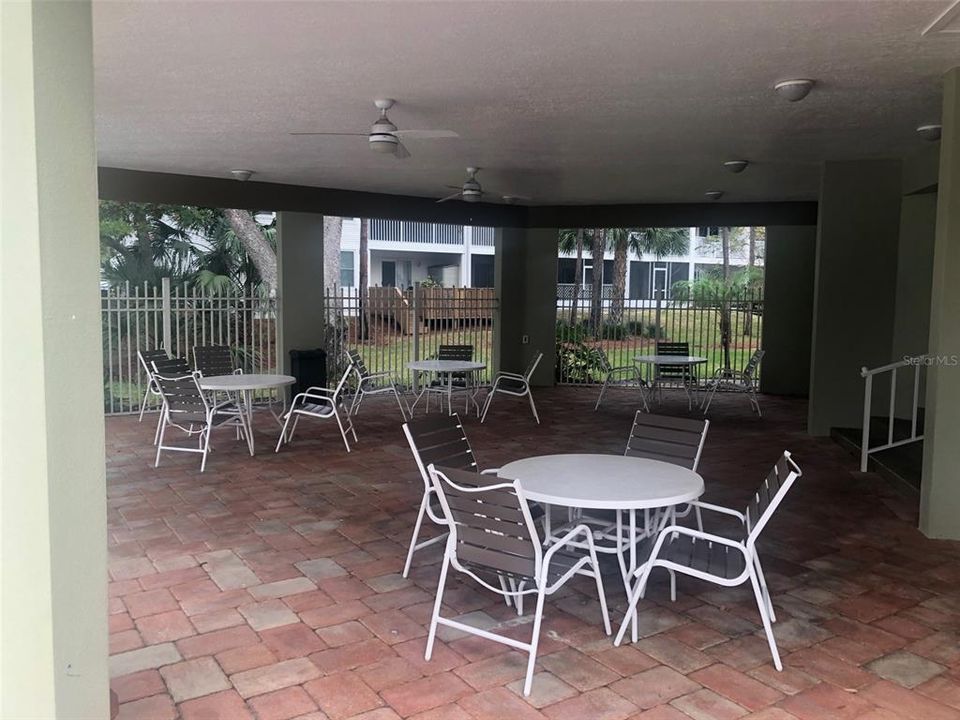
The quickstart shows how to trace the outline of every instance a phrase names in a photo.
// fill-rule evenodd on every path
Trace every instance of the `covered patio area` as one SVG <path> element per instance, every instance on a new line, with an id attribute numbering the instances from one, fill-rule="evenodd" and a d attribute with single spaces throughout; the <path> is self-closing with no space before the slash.
<path id="1" fill-rule="evenodd" d="M 917 501 L 899 497 L 873 475 L 853 472 L 855 461 L 831 440 L 806 434 L 806 401 L 763 396 L 764 418 L 749 414 L 742 397 L 720 395 L 711 410 L 711 427 L 700 466 L 708 502 L 743 507 L 781 451 L 788 448 L 805 471 L 763 535 L 759 546 L 779 619 L 774 627 L 785 665 L 782 674 L 774 670 L 748 585 L 728 591 L 680 577 L 677 602 L 670 602 L 665 573 L 640 605 L 640 642 L 615 648 L 603 632 L 592 580 L 580 578 L 547 601 L 532 695 L 521 696 L 526 656 L 499 644 L 442 630 L 431 662 L 422 659 L 443 545 L 418 552 L 409 580 L 400 574 L 423 485 L 389 399 L 370 399 L 356 419 L 358 452 L 346 454 L 329 424 L 304 425 L 297 439 L 277 454 L 265 450 L 252 458 L 222 430 L 204 476 L 197 475 L 195 457 L 167 457 L 153 469 L 152 423 L 127 416 L 106 419 L 109 532 L 111 683 L 121 702 L 119 718 L 205 718 L 277 720 L 531 718 L 611 720 L 629 718 L 941 718 L 960 717 L 960 603 L 957 543 L 927 539 L 917 529 Z M 560 387 L 538 390 L 541 426 L 503 404 L 482 426 L 472 417 L 463 424 L 482 468 L 535 454 L 586 451 L 622 453 L 635 408 L 635 397 L 614 394 L 594 413 L 595 390 Z M 521 638 L 529 635 L 531 614 L 519 617 L 496 596 L 455 578 L 448 582 L 444 613 Z M 621 587 L 609 582 L 606 592 L 615 626 L 626 608 Z M 264 449 L 275 439 L 275 428 L 261 418 L 257 440 Z M 664 413 L 686 414 L 684 400 L 665 401 Z"/>

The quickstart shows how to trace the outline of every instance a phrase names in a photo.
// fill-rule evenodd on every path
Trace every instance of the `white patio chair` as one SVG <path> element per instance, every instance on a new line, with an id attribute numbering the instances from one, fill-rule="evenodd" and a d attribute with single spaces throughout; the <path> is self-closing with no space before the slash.
<path id="1" fill-rule="evenodd" d="M 160 434 L 158 440 L 155 467 L 159 466 L 160 455 L 163 450 L 198 453 L 202 453 L 201 472 L 205 471 L 205 466 L 210 448 L 210 436 L 212 429 L 224 426 L 236 427 L 239 435 L 246 440 L 250 454 L 253 455 L 252 434 L 243 408 L 230 400 L 213 405 L 205 393 L 200 389 L 196 373 L 173 378 L 155 374 L 154 379 L 163 397 Z M 165 432 L 172 425 L 191 436 L 198 435 L 198 448 L 164 445 Z"/>
<path id="2" fill-rule="evenodd" d="M 657 364 L 655 368 L 655 375 L 654 388 L 657 394 L 658 402 L 662 402 L 662 391 L 664 386 L 679 384 L 684 390 L 688 399 L 688 409 L 692 409 L 695 395 L 698 391 L 698 379 L 696 367 L 686 364 Z M 663 356 L 675 356 L 684 357 L 690 355 L 689 343 L 685 341 L 658 341 L 656 343 L 656 354 Z"/>
<path id="3" fill-rule="evenodd" d="M 610 635 L 610 625 L 600 570 L 590 528 L 584 524 L 576 526 L 544 551 L 520 484 L 466 471 L 430 465 L 428 469 L 449 530 L 426 647 L 425 660 L 431 659 L 438 624 L 498 642 L 529 653 L 523 691 L 527 697 L 531 690 L 545 597 L 555 592 L 576 574 L 595 578 L 606 633 Z M 522 612 L 522 597 L 528 594 L 536 595 L 531 641 L 526 643 L 440 615 L 447 576 L 450 567 L 467 575 L 491 591 L 516 600 L 518 612 Z M 563 552 L 574 542 L 586 543 L 587 553 Z M 509 588 L 504 580 L 509 577 Z"/>
<path id="4" fill-rule="evenodd" d="M 757 394 L 756 371 L 765 353 L 763 349 L 758 349 L 752 355 L 742 371 L 724 368 L 719 368 L 709 383 L 704 400 L 704 414 L 706 414 L 717 390 L 721 388 L 729 391 L 745 393 L 748 397 L 752 410 L 756 411 L 760 418 L 762 415 Z"/>
<path id="5" fill-rule="evenodd" d="M 351 366 L 356 376 L 356 389 L 351 403 L 350 414 L 357 415 L 364 397 L 368 395 L 375 395 L 387 393 L 393 393 L 401 412 L 402 417 L 405 421 L 408 416 L 412 416 L 409 406 L 398 390 L 396 382 L 390 372 L 370 373 L 360 353 L 355 350 L 348 350 L 347 354 L 350 360 Z"/>
<path id="6" fill-rule="evenodd" d="M 772 657 L 777 670 L 783 669 L 771 624 L 777 619 L 756 549 L 756 540 L 795 481 L 803 473 L 786 450 L 743 512 L 698 501 L 691 503 L 697 507 L 737 518 L 742 523 L 742 533 L 737 540 L 673 524 L 662 529 L 653 542 L 647 542 L 648 558 L 634 574 L 637 578 L 626 615 L 613 644 L 620 645 L 628 625 L 632 625 L 632 639 L 637 642 L 636 610 L 638 601 L 643 597 L 650 574 L 655 567 L 664 567 L 671 573 L 671 599 L 676 600 L 676 572 L 728 587 L 738 586 L 750 580 Z"/>
<path id="7" fill-rule="evenodd" d="M 350 412 L 344 401 L 343 396 L 347 381 L 353 371 L 352 366 L 348 366 L 344 372 L 336 387 L 332 389 L 315 386 L 310 387 L 304 392 L 299 393 L 293 398 L 290 408 L 283 416 L 284 423 L 274 452 L 278 452 L 282 444 L 291 442 L 299 421 L 302 416 L 324 419 L 335 418 L 348 453 L 351 450 L 347 435 L 348 430 L 352 435 L 355 443 L 357 440 Z"/>
<path id="8" fill-rule="evenodd" d="M 153 360 L 166 360 L 170 358 L 165 349 L 155 349 L 153 350 L 137 350 L 137 357 L 147 377 L 147 384 L 143 398 L 141 403 L 138 422 L 142 422 L 143 417 L 151 394 L 162 401 L 162 396 L 153 379 L 154 370 L 152 364 Z"/>
<path id="9" fill-rule="evenodd" d="M 161 396 L 161 407 L 152 444 L 157 445 L 159 439 L 163 416 L 163 399 L 154 379 L 155 375 L 159 374 L 169 378 L 191 375 L 192 371 L 185 359 L 170 357 L 164 350 L 161 355 L 152 356 L 149 361 L 149 375 L 155 390 Z"/>
<path id="10" fill-rule="evenodd" d="M 454 372 L 452 373 L 437 373 L 435 377 L 431 379 L 425 388 L 425 412 L 429 413 L 431 397 L 435 395 L 439 396 L 441 411 L 443 407 L 443 401 L 446 397 L 448 415 L 452 413 L 453 393 L 463 393 L 465 400 L 465 413 L 469 413 L 469 405 L 475 390 L 473 386 L 473 373 Z M 451 344 L 440 344 L 438 348 L 436 354 L 428 359 L 459 361 L 473 361 L 474 346 L 470 344 L 455 345 Z"/>
<path id="11" fill-rule="evenodd" d="M 527 397 L 537 424 L 540 424 L 530 385 L 530 380 L 543 356 L 543 352 L 539 352 L 522 375 L 520 374 L 501 371 L 496 377 L 485 400 L 481 421 L 484 422 L 488 411 L 494 397 L 498 393 L 518 397 Z"/>
<path id="12" fill-rule="evenodd" d="M 403 578 L 408 576 L 414 553 L 446 538 L 446 532 L 418 543 L 418 538 L 425 515 L 436 524 L 446 525 L 427 467 L 432 463 L 464 471 L 480 472 L 479 468 L 458 414 L 413 419 L 403 424 L 403 430 L 423 481 L 424 490 L 403 571 Z M 482 472 L 495 475 L 498 469 L 489 469 Z"/>
<path id="13" fill-rule="evenodd" d="M 595 406 L 595 411 L 599 409 L 601 402 L 608 387 L 613 386 L 634 388 L 639 390 L 644 409 L 649 412 L 649 408 L 647 400 L 647 393 L 648 383 L 642 378 L 639 368 L 635 365 L 613 367 L 604 351 L 599 348 L 594 348 L 597 356 L 597 360 L 604 377 Z"/>

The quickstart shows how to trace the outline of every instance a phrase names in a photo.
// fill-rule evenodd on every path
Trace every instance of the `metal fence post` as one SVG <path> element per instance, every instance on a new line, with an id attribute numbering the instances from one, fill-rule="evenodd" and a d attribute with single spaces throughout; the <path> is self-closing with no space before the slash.
<path id="1" fill-rule="evenodd" d="M 420 358 L 419 335 L 419 295 L 420 283 L 414 283 L 412 297 L 412 310 L 413 360 L 417 362 Z M 419 392 L 419 373 L 413 370 L 413 383 L 415 392 Z"/>
<path id="2" fill-rule="evenodd" d="M 161 279 L 161 288 L 163 347 L 168 353 L 172 353 L 172 316 L 171 293 L 171 282 L 169 277 L 165 277 Z"/>

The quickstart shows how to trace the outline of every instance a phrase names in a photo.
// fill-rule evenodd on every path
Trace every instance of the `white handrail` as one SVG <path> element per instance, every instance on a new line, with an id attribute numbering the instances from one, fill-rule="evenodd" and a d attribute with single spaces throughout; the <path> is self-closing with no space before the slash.
<path id="1" fill-rule="evenodd" d="M 917 435 L 920 379 L 920 371 L 925 365 L 926 354 L 909 357 L 905 357 L 901 360 L 871 369 L 862 366 L 860 373 L 865 382 L 860 471 L 866 473 L 870 454 L 906 444 L 922 440 L 923 434 Z M 884 373 L 890 373 L 890 396 L 889 400 L 887 442 L 881 445 L 870 447 L 870 427 L 872 416 L 872 393 L 874 376 Z M 913 365 L 914 370 L 911 414 L 911 432 L 909 437 L 894 441 L 894 426 L 896 403 L 897 369 Z"/>

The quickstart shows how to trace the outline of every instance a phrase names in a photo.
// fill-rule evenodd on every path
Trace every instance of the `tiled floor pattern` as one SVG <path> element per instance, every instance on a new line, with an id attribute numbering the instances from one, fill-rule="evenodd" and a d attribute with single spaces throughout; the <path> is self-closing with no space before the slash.
<path id="1" fill-rule="evenodd" d="M 443 630 L 431 663 L 422 659 L 439 566 L 440 545 L 419 553 L 410 580 L 399 575 L 422 486 L 401 432 L 397 409 L 388 402 L 368 401 L 356 422 L 360 442 L 348 456 L 332 424 L 303 422 L 296 442 L 274 455 L 275 432 L 268 415 L 257 418 L 259 455 L 249 458 L 227 430 L 214 434 L 215 449 L 202 476 L 197 455 L 166 455 L 159 469 L 152 468 L 151 422 L 128 417 L 108 419 L 111 672 L 123 719 L 317 720 L 476 719 L 622 720 L 852 718 L 933 720 L 960 717 L 960 545 L 924 539 L 915 528 L 915 507 L 887 490 L 875 476 L 852 472 L 856 462 L 828 440 L 810 438 L 803 433 L 803 402 L 764 397 L 764 419 L 752 418 L 743 398 L 719 397 L 711 410 L 713 421 L 701 467 L 710 501 L 741 507 L 783 449 L 791 449 L 805 473 L 766 532 L 760 548 L 779 617 L 776 632 L 786 668 L 779 674 L 771 663 L 749 587 L 727 590 L 681 578 L 674 604 L 659 577 L 640 610 L 641 642 L 615 649 L 602 631 L 594 589 L 587 578 L 571 584 L 547 603 L 534 691 L 526 700 L 519 695 L 525 656 L 499 644 Z M 536 392 L 544 425 L 534 425 L 524 404 L 498 399 L 485 426 L 470 418 L 468 433 L 483 467 L 534 454 L 570 451 L 621 452 L 632 419 L 632 397 L 612 397 L 600 412 L 593 412 L 594 391 L 560 387 Z M 495 597 L 456 579 L 449 584 L 444 612 L 524 638 L 531 618 L 519 618 Z M 621 589 L 607 584 L 616 624 L 625 605 Z M 686 413 L 686 405 L 673 398 L 663 406 L 670 413 Z"/>

